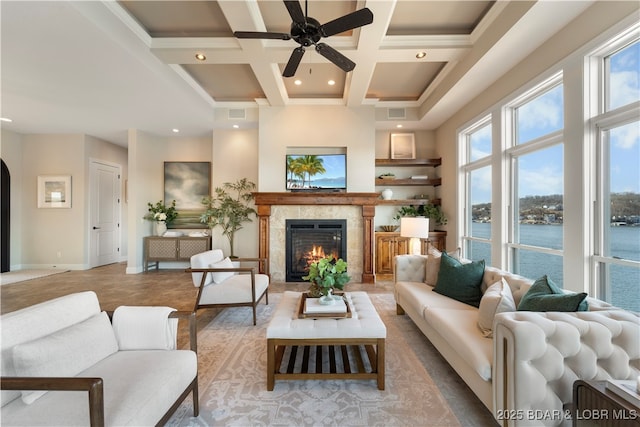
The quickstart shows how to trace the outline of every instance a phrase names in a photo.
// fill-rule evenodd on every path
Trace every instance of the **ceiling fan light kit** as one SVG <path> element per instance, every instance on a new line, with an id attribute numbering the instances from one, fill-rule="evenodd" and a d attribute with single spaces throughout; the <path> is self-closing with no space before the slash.
<path id="1" fill-rule="evenodd" d="M 373 23 L 373 13 L 367 8 L 360 9 L 336 19 L 322 25 L 315 19 L 304 14 L 298 0 L 283 0 L 292 21 L 290 34 L 269 32 L 235 31 L 234 35 L 238 38 L 247 39 L 262 39 L 293 40 L 301 45 L 294 49 L 286 65 L 282 75 L 286 77 L 294 76 L 305 52 L 305 48 L 313 45 L 318 53 L 346 72 L 352 71 L 356 64 L 348 58 L 330 46 L 319 41 L 324 38 Z M 305 10 L 308 2 L 305 0 Z"/>

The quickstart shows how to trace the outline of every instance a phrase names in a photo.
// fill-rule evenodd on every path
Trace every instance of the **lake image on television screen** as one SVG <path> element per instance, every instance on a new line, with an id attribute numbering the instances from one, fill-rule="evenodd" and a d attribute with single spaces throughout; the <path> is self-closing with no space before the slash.
<path id="1" fill-rule="evenodd" d="M 346 155 L 342 154 L 334 155 L 315 155 L 311 156 L 299 155 L 287 155 L 287 189 L 346 189 Z"/>
<path id="2" fill-rule="evenodd" d="M 640 311 L 640 271 L 634 268 L 612 265 L 610 271 L 611 293 L 609 302 L 615 306 L 634 311 Z M 530 251 L 520 251 L 520 270 L 518 274 L 534 280 L 546 274 L 550 279 L 561 287 L 576 289 L 580 287 L 568 286 L 567 280 L 563 280 L 563 270 L 562 257 Z M 639 261 L 640 249 L 640 226 L 610 226 L 611 256 L 629 260 Z M 563 229 L 562 225 L 538 224 L 520 224 L 520 241 L 525 242 L 529 245 L 558 249 L 562 249 Z M 489 245 L 473 245 L 473 253 L 471 257 L 475 260 L 485 259 L 490 265 L 490 250 Z M 473 236 L 483 238 L 490 238 L 490 223 L 473 222 Z"/>

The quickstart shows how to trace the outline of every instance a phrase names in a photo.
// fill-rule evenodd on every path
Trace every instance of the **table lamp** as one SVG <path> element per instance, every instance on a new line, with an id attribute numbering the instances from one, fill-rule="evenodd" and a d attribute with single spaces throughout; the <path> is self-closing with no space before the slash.
<path id="1" fill-rule="evenodd" d="M 410 237 L 409 246 L 409 254 L 419 255 L 421 252 L 420 238 L 428 238 L 429 228 L 429 219 L 424 217 L 402 217 L 400 223 L 400 235 L 403 237 Z"/>

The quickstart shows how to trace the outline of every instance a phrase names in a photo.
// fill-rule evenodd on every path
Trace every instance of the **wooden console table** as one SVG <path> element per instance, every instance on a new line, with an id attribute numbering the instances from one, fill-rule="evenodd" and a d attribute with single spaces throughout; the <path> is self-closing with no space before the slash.
<path id="1" fill-rule="evenodd" d="M 203 237 L 191 237 L 187 236 L 173 237 L 150 236 L 144 237 L 143 252 L 143 268 L 146 273 L 148 271 L 150 263 L 155 263 L 156 271 L 159 267 L 159 263 L 163 262 L 190 261 L 191 256 L 211 249 L 211 239 L 209 236 Z"/>

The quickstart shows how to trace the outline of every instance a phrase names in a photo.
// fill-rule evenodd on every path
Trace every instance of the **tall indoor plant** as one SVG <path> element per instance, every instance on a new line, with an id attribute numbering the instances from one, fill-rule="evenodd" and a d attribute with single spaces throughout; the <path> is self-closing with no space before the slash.
<path id="1" fill-rule="evenodd" d="M 224 183 L 222 187 L 215 188 L 213 196 L 208 196 L 203 198 L 202 203 L 206 209 L 200 218 L 200 222 L 206 224 L 212 229 L 218 226 L 222 228 L 222 234 L 228 239 L 230 247 L 230 257 L 235 258 L 234 245 L 234 239 L 235 233 L 243 227 L 243 223 L 252 221 L 251 216 L 256 214 L 256 210 L 250 206 L 253 200 L 252 190 L 256 188 L 256 184 L 244 178 L 232 183 L 228 182 Z"/>

